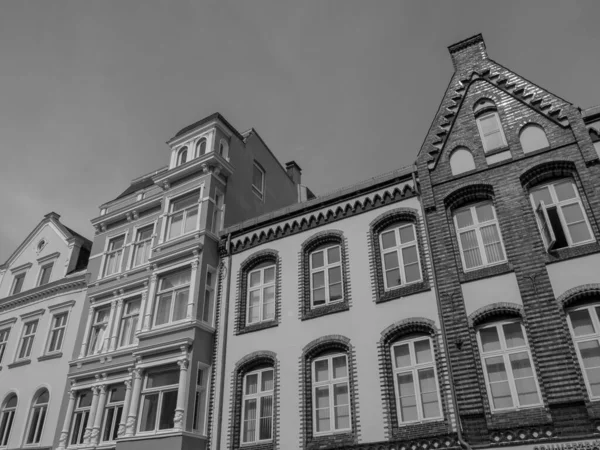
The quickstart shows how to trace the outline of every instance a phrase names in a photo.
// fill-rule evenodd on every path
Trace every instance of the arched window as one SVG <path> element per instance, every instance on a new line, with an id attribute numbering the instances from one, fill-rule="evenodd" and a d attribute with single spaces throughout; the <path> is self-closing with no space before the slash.
<path id="1" fill-rule="evenodd" d="M 497 109 L 493 101 L 489 99 L 480 99 L 474 106 L 474 111 L 478 128 L 484 149 L 485 153 L 503 147 L 507 145 L 499 115 L 498 114 Z"/>
<path id="2" fill-rule="evenodd" d="M 16 411 L 18 399 L 16 394 L 10 394 L 5 400 L 2 406 L 2 412 L 0 418 L 0 446 L 7 446 L 10 435 L 14 421 L 14 418 Z"/>
<path id="3" fill-rule="evenodd" d="M 228 152 L 229 154 L 229 146 L 227 142 L 223 139 L 221 139 L 219 145 L 219 155 L 226 159 L 230 158 L 229 157 Z"/>
<path id="4" fill-rule="evenodd" d="M 205 138 L 201 138 L 196 145 L 196 150 L 198 157 L 202 156 L 206 154 L 207 142 Z"/>
<path id="5" fill-rule="evenodd" d="M 185 146 L 179 150 L 177 160 L 177 166 L 179 166 L 186 163 L 188 159 L 188 148 L 189 147 Z"/>
<path id="6" fill-rule="evenodd" d="M 532 152 L 538 150 L 549 147 L 550 145 L 547 138 L 546 134 L 543 128 L 536 124 L 527 124 L 521 129 L 520 134 L 520 142 L 524 153 Z"/>
<path id="7" fill-rule="evenodd" d="M 474 159 L 470 151 L 464 147 L 457 147 L 452 153 L 450 157 L 450 161 L 451 171 L 453 175 L 456 175 L 476 169 Z"/>
<path id="8" fill-rule="evenodd" d="M 48 407 L 49 399 L 49 393 L 46 389 L 42 389 L 36 396 L 31 409 L 27 435 L 26 440 L 26 444 L 36 444 L 40 442 Z"/>

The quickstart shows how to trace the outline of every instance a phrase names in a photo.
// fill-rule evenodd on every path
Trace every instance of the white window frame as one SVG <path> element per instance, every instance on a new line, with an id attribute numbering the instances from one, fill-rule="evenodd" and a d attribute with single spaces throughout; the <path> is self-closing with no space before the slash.
<path id="1" fill-rule="evenodd" d="M 277 275 L 277 263 L 271 263 L 262 267 L 254 269 L 248 272 L 247 278 L 246 301 L 246 326 L 257 324 L 264 322 L 274 321 L 276 317 Z M 273 302 L 274 306 L 273 310 L 274 312 L 272 318 L 263 318 L 263 311 L 265 303 L 264 294 L 264 290 L 269 287 L 273 287 L 274 293 Z M 259 319 L 254 322 L 250 322 L 250 300 L 251 292 L 255 291 L 259 291 L 260 295 L 259 305 Z M 260 272 L 260 284 L 254 287 L 250 286 L 252 273 Z M 266 283 L 264 281 L 264 277 L 266 269 L 273 269 L 274 274 L 272 282 Z"/>
<path id="2" fill-rule="evenodd" d="M 203 300 L 202 305 L 202 313 L 201 320 L 208 325 L 213 326 L 214 318 L 216 295 L 217 271 L 213 266 L 207 265 L 206 269 L 205 278 L 205 288 Z M 211 273 L 211 278 L 212 284 L 208 284 L 208 273 Z M 207 303 L 209 304 L 209 310 L 208 315 L 211 317 L 207 317 Z M 209 296 L 209 303 L 207 300 L 207 296 Z"/>
<path id="3" fill-rule="evenodd" d="M 42 286 L 46 284 L 50 283 L 55 261 L 50 261 L 52 262 L 48 262 L 41 265 L 39 270 L 37 283 L 36 286 Z M 43 275 L 46 269 L 49 269 L 49 273 L 48 280 L 46 283 L 42 284 Z"/>
<path id="4" fill-rule="evenodd" d="M 390 347 L 392 370 L 394 383 L 396 407 L 399 426 L 404 426 L 409 424 L 426 422 L 437 421 L 443 418 L 442 405 L 436 364 L 435 349 L 433 341 L 429 336 L 422 335 L 411 339 L 402 339 L 393 343 Z M 425 418 L 423 410 L 422 394 L 419 382 L 419 371 L 433 369 L 438 405 L 439 416 Z M 411 373 L 413 378 L 414 391 L 418 418 L 415 420 L 402 420 L 402 414 L 400 404 L 400 392 L 398 384 L 398 374 Z M 416 360 L 415 342 L 425 341 L 426 339 L 429 343 L 432 357 L 432 361 L 424 363 L 418 364 Z M 411 362 L 411 366 L 401 367 L 396 367 L 394 348 L 404 345 L 408 345 Z"/>
<path id="5" fill-rule="evenodd" d="M 321 247 L 308 253 L 309 263 L 309 273 L 310 281 L 309 281 L 311 309 L 314 309 L 332 304 L 339 303 L 344 301 L 344 273 L 343 260 L 342 243 L 335 243 L 333 244 L 327 244 Z M 342 298 L 335 300 L 330 300 L 329 277 L 329 269 L 340 266 L 341 280 L 341 286 Z M 321 305 L 314 305 L 313 273 L 314 274 L 319 272 L 324 272 L 325 303 Z M 337 246 L 339 249 L 340 258 L 338 262 L 332 263 L 330 264 L 328 260 L 328 250 Z M 323 266 L 313 269 L 312 254 L 323 252 Z"/>
<path id="6" fill-rule="evenodd" d="M 213 211 L 211 225 L 211 231 L 217 235 L 223 227 L 224 220 L 225 202 L 224 204 L 225 197 L 222 191 L 216 188 L 215 195 L 213 201 Z"/>
<path id="7" fill-rule="evenodd" d="M 177 320 L 173 320 L 173 316 L 175 309 L 176 292 L 187 289 L 188 293 L 188 300 L 187 304 L 189 304 L 189 296 L 194 294 L 191 292 L 192 274 L 191 266 L 187 265 L 172 271 L 167 272 L 159 275 L 157 282 L 158 286 L 155 296 L 155 301 L 153 319 L 153 327 L 158 328 L 167 326 L 184 321 L 187 317 L 187 310 L 186 313 L 186 317 Z M 172 274 L 181 271 L 190 271 L 190 281 L 186 284 L 181 285 L 167 289 L 161 290 L 163 279 Z M 158 315 L 157 315 L 159 307 L 159 298 L 168 292 L 171 292 L 171 301 L 168 319 L 165 323 L 160 324 L 156 324 Z"/>
<path id="8" fill-rule="evenodd" d="M 94 396 L 93 395 L 92 391 L 88 389 L 84 389 L 77 392 L 77 397 L 75 401 L 75 407 L 73 411 L 73 415 L 71 419 L 71 423 L 70 430 L 68 438 L 68 447 L 74 446 L 78 446 L 84 443 L 84 439 L 83 439 L 89 420 L 92 405 L 86 406 L 80 406 L 81 396 L 81 392 L 88 391 L 90 396 Z M 71 444 L 74 436 L 76 422 L 75 418 L 81 414 L 82 418 L 79 425 L 79 430 L 77 430 L 77 443 Z"/>
<path id="9" fill-rule="evenodd" d="M 535 408 L 542 406 L 543 402 L 541 394 L 540 387 L 526 331 L 521 320 L 517 319 L 505 320 L 485 324 L 477 328 L 476 333 L 482 367 L 484 375 L 489 404 L 490 408 L 492 412 L 501 411 L 508 411 Z M 521 406 L 519 400 L 512 369 L 510 361 L 510 355 L 523 352 L 527 352 L 531 366 L 534 381 L 536 386 L 539 402 L 534 404 Z M 502 357 L 513 404 L 513 407 L 501 408 L 495 408 L 488 375 L 486 362 L 486 358 L 497 357 Z M 512 323 L 519 323 L 525 342 L 524 346 L 508 348 L 507 349 L 503 326 Z M 480 332 L 483 329 L 496 327 L 501 347 L 501 350 L 495 350 L 484 353 Z"/>
<path id="10" fill-rule="evenodd" d="M 127 266 L 128 269 L 143 267 L 149 264 L 148 259 L 150 258 L 154 240 L 155 236 L 156 226 L 156 221 L 135 227 L 133 231 L 134 240 L 131 244 L 131 249 L 130 253 L 129 262 Z M 144 263 L 137 265 L 135 263 L 136 257 L 138 252 L 142 246 L 148 253 L 148 258 Z M 138 240 L 140 232 L 151 227 L 152 229 L 152 233 L 150 237 L 146 239 L 142 240 Z"/>
<path id="11" fill-rule="evenodd" d="M 122 416 L 124 405 L 125 399 L 113 402 L 111 401 L 112 397 L 112 392 L 111 388 L 115 385 L 108 385 L 107 388 L 107 397 L 106 404 L 104 410 L 100 412 L 103 416 L 102 421 L 102 425 L 100 430 L 99 443 L 115 442 L 115 439 L 112 439 L 112 436 L 118 431 L 120 422 L 122 420 Z M 110 434 L 111 439 L 104 440 L 104 435 L 105 435 L 108 417 L 108 410 L 114 409 L 113 416 L 110 425 L 110 431 L 113 431 Z M 118 416 L 117 412 L 120 408 L 121 412 L 121 418 L 117 421 Z"/>
<path id="12" fill-rule="evenodd" d="M 61 352 L 65 340 L 69 317 L 69 311 L 61 311 L 55 313 L 51 316 L 47 341 L 46 348 L 46 353 L 49 354 L 57 353 Z M 54 349 L 50 348 L 52 341 L 52 337 L 55 332 L 59 333 L 60 337 L 59 345 Z M 59 325 L 60 326 L 55 326 L 55 319 L 64 315 L 64 322 Z"/>
<path id="13" fill-rule="evenodd" d="M 193 431 L 205 436 L 207 435 L 208 426 L 208 414 L 210 385 L 211 367 L 205 364 L 198 362 L 196 376 L 196 386 L 194 402 L 194 410 L 192 428 Z M 202 376 L 202 380 L 199 380 L 201 372 Z M 200 405 L 203 400 L 204 405 Z"/>
<path id="14" fill-rule="evenodd" d="M 160 368 L 152 367 L 157 372 L 148 371 L 144 374 L 143 387 L 140 397 L 139 411 L 137 427 L 137 434 L 141 435 L 158 434 L 171 431 L 175 428 L 159 429 L 159 423 L 163 406 L 163 398 L 165 392 L 178 391 L 178 383 L 152 388 L 147 388 L 148 376 L 154 373 L 160 372 Z M 154 428 L 151 430 L 142 431 L 142 422 L 144 410 L 144 400 L 147 395 L 158 394 L 156 409 L 156 414 Z M 166 372 L 175 368 L 165 367 Z"/>
<path id="15" fill-rule="evenodd" d="M 201 137 L 195 142 L 194 147 L 195 157 L 200 157 L 205 155 L 209 152 L 208 143 L 208 139 L 205 137 Z M 203 140 L 205 144 L 204 154 L 202 156 L 200 153 L 200 147 Z"/>
<path id="16" fill-rule="evenodd" d="M 5 415 L 9 416 L 5 423 L 10 423 L 10 426 L 7 426 L 4 430 L 0 429 L 0 432 L 4 432 L 0 436 L 0 447 L 7 447 L 11 434 L 12 430 L 15 425 L 15 420 L 16 411 L 18 407 L 18 397 L 16 393 L 12 392 L 4 398 L 2 406 L 0 417 L 0 426 L 4 421 Z M 14 395 L 17 399 L 17 404 L 13 407 L 6 407 L 8 400 Z"/>
<path id="17" fill-rule="evenodd" d="M 228 161 L 230 160 L 229 155 L 229 143 L 224 139 L 220 139 L 219 144 L 219 155 Z"/>
<path id="18" fill-rule="evenodd" d="M 122 272 L 123 258 L 125 249 L 127 245 L 127 237 L 128 233 L 126 232 L 114 235 L 107 238 L 105 246 L 105 250 L 103 254 L 102 263 L 101 278 L 107 278 L 113 276 Z M 109 274 L 107 272 L 109 261 L 112 255 L 117 255 L 118 260 L 118 264 L 115 265 L 115 271 Z M 110 250 L 112 242 L 122 237 L 123 239 L 123 246 L 116 250 Z"/>
<path id="19" fill-rule="evenodd" d="M 25 285 L 26 271 L 24 271 L 13 274 L 13 278 L 10 291 L 10 295 L 16 295 L 22 292 Z M 23 281 L 18 292 L 15 292 L 15 290 L 17 285 L 17 281 L 20 277 L 24 280 Z"/>
<path id="20" fill-rule="evenodd" d="M 336 434 L 342 432 L 347 432 L 352 431 L 352 394 L 350 382 L 350 368 L 348 355 L 345 353 L 336 353 L 325 356 L 316 358 L 311 361 L 311 385 L 312 406 L 313 436 L 320 436 Z M 335 420 L 334 401 L 334 386 L 345 383 L 347 386 L 348 396 L 349 428 L 334 429 Z M 329 398 L 329 408 L 330 430 L 317 432 L 317 424 L 316 391 L 318 387 L 328 386 Z M 346 377 L 333 378 L 333 359 L 344 356 L 346 363 Z M 316 382 L 316 362 L 328 359 L 328 381 Z"/>
<path id="21" fill-rule="evenodd" d="M 201 209 L 201 205 L 204 185 L 186 191 L 178 194 L 178 195 L 168 199 L 164 216 L 164 233 L 162 242 L 170 242 L 189 235 L 198 231 L 200 227 Z M 173 204 L 188 196 L 192 197 L 196 193 L 198 194 L 196 203 L 181 210 L 173 211 Z M 176 236 L 169 238 L 169 236 L 171 229 L 173 216 L 182 213 L 183 211 L 183 219 L 181 223 L 181 233 Z M 184 232 L 184 227 L 188 212 L 195 208 L 197 210 L 196 227 L 190 231 Z"/>
<path id="22" fill-rule="evenodd" d="M 244 374 L 242 389 L 241 413 L 240 436 L 240 445 L 259 444 L 273 441 L 274 423 L 274 412 L 275 404 L 274 400 L 275 384 L 275 372 L 274 367 L 269 367 L 264 369 L 254 370 Z M 272 406 L 271 409 L 271 437 L 267 439 L 259 439 L 260 435 L 260 418 L 261 402 L 263 398 L 267 398 L 271 397 Z M 256 439 L 252 441 L 244 441 L 244 426 L 246 418 L 246 411 L 245 404 L 247 400 L 252 400 L 252 399 L 256 400 L 256 414 L 255 423 Z M 273 372 L 273 389 L 264 391 L 261 391 L 262 377 L 265 372 Z M 246 394 L 247 380 L 250 375 L 257 375 L 257 392 L 254 394 Z"/>
<path id="23" fill-rule="evenodd" d="M 23 323 L 22 331 L 21 336 L 15 357 L 15 361 L 20 361 L 30 359 L 33 351 L 33 345 L 35 341 L 35 337 L 39 326 L 39 318 L 29 320 Z M 26 355 L 20 356 L 25 345 L 29 348 Z M 33 325 L 33 331 L 28 331 L 27 329 L 29 325 Z"/>
<path id="24" fill-rule="evenodd" d="M 178 167 L 188 162 L 193 158 L 188 157 L 191 156 L 189 146 L 186 144 L 180 147 L 177 151 L 176 162 L 176 167 Z M 186 160 L 182 162 L 182 156 L 183 152 L 186 152 Z"/>
<path id="25" fill-rule="evenodd" d="M 547 213 L 547 209 L 555 207 L 561 224 L 562 229 L 567 241 L 567 247 L 560 247 L 565 248 L 575 247 L 588 244 L 596 241 L 593 231 L 590 224 L 587 212 L 581 200 L 579 193 L 578 186 L 572 178 L 567 177 L 553 180 L 550 182 L 537 185 L 530 189 L 529 196 L 531 204 L 535 211 L 538 211 L 544 215 L 544 223 L 538 214 L 536 214 L 536 221 L 545 246 L 548 252 L 553 249 L 554 241 L 547 242 L 547 238 L 544 232 L 544 227 L 549 227 L 549 236 L 555 236 L 554 231 L 549 221 Z M 590 239 L 578 243 L 574 243 L 567 225 L 562 208 L 563 208 L 577 203 L 581 209 L 585 223 L 590 234 Z M 571 182 L 575 194 L 575 198 L 559 201 L 555 189 L 555 185 L 564 183 L 565 182 Z M 553 202 L 546 205 L 543 201 L 536 209 L 533 193 L 547 187 Z"/>
<path id="26" fill-rule="evenodd" d="M 390 291 L 409 285 L 423 281 L 423 276 L 420 258 L 419 244 L 418 240 L 417 231 L 415 224 L 411 222 L 401 222 L 383 230 L 379 234 L 379 239 L 384 285 L 386 291 Z M 415 247 L 417 256 L 417 262 L 420 276 L 419 279 L 407 283 L 406 280 L 405 268 L 402 250 L 410 247 Z M 397 286 L 389 287 L 386 274 L 385 259 L 385 255 L 396 251 L 401 278 L 401 283 Z M 415 237 L 414 241 L 402 244 L 400 238 L 400 229 L 408 227 L 412 227 L 414 237 Z M 384 249 L 383 244 L 383 235 L 391 231 L 394 231 L 397 246 Z"/>
<path id="27" fill-rule="evenodd" d="M 593 396 L 592 391 L 583 360 L 578 344 L 582 342 L 588 342 L 593 341 L 600 342 L 600 321 L 594 308 L 600 307 L 600 303 L 593 303 L 574 308 L 570 308 L 567 312 L 567 317 L 570 330 L 581 371 L 583 375 L 586 387 L 590 400 L 600 400 L 600 395 Z M 580 336 L 576 336 L 574 330 L 571 319 L 571 313 L 580 310 L 588 310 L 595 332 L 593 333 Z"/>
<path id="28" fill-rule="evenodd" d="M 124 348 L 136 345 L 138 341 L 136 333 L 140 320 L 142 320 L 142 300 L 141 296 L 134 296 L 124 299 L 123 302 L 121 317 L 117 319 L 119 321 L 118 325 L 119 329 L 117 339 L 117 348 Z M 128 321 L 133 323 L 133 319 L 137 314 L 137 318 L 136 324 L 129 329 L 133 336 L 130 343 L 123 344 L 124 323 Z M 140 304 L 140 308 L 136 314 L 132 314 L 131 312 L 127 312 L 127 307 L 137 300 Z"/>
<path id="29" fill-rule="evenodd" d="M 502 121 L 501 121 L 497 110 L 494 110 L 482 112 L 476 116 L 476 121 L 481 141 L 483 145 L 484 151 L 486 153 L 507 147 L 507 143 L 505 135 L 503 129 Z M 495 116 L 499 129 L 500 134 L 502 141 L 502 145 L 492 148 L 488 148 L 488 143 L 486 139 L 486 135 L 484 133 L 481 125 L 481 121 L 486 118 L 491 116 Z"/>
<path id="30" fill-rule="evenodd" d="M 106 303 L 104 304 L 95 306 L 94 308 L 91 325 L 88 331 L 88 339 L 86 351 L 86 356 L 96 355 L 103 352 L 108 331 L 110 324 L 110 303 Z M 95 333 L 95 328 L 101 324 L 105 324 L 104 329 L 100 341 L 100 345 L 98 340 L 96 340 L 95 350 L 91 346 L 92 342 L 92 334 Z M 106 310 L 109 312 L 106 316 L 106 322 L 96 322 L 97 316 L 100 310 Z"/>
<path id="31" fill-rule="evenodd" d="M 27 423 L 25 438 L 25 446 L 34 446 L 39 445 L 44 430 L 44 426 L 47 418 L 48 409 L 50 401 L 50 395 L 49 390 L 45 389 L 38 391 L 31 406 Z M 48 402 L 37 405 L 37 401 L 45 390 L 48 394 Z M 27 442 L 33 425 L 35 427 L 34 434 L 33 442 Z M 40 409 L 40 413 L 37 418 L 37 421 L 34 425 L 33 421 L 36 409 Z M 35 438 L 38 434 L 40 436 L 36 442 Z M 44 414 L 43 419 L 40 419 L 42 413 Z"/>
<path id="32" fill-rule="evenodd" d="M 254 160 L 253 164 L 252 179 L 251 185 L 252 183 L 252 190 L 257 197 L 264 202 L 264 197 L 266 172 L 258 162 Z M 261 187 L 254 185 L 254 168 L 257 168 L 262 175 L 261 180 Z"/>
<path id="33" fill-rule="evenodd" d="M 10 333 L 12 328 L 11 326 L 8 326 L 4 327 L 0 327 L 0 364 L 2 363 L 4 356 L 6 353 L 6 349 L 8 341 L 10 337 Z"/>
<path id="34" fill-rule="evenodd" d="M 492 201 L 482 201 L 484 202 L 471 203 L 466 206 L 456 209 L 452 214 L 456 235 L 459 247 L 459 251 L 464 272 L 479 270 L 483 268 L 490 267 L 497 265 L 503 264 L 507 262 L 507 256 L 495 206 Z M 488 263 L 485 247 L 481 233 L 481 228 L 492 225 L 493 223 L 496 227 L 504 258 L 496 262 Z M 481 258 L 482 264 L 478 266 L 467 268 L 461 238 L 461 234 L 473 230 L 475 231 L 479 252 Z M 488 204 L 492 207 L 494 219 L 480 223 L 476 211 L 476 207 Z M 457 214 L 468 209 L 471 210 L 471 216 L 473 220 L 473 224 L 469 226 L 461 228 L 458 225 Z"/>

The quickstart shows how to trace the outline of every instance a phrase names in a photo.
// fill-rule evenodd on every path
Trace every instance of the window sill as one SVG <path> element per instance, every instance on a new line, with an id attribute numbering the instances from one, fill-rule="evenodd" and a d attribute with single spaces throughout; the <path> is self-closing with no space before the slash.
<path id="1" fill-rule="evenodd" d="M 271 441 L 267 441 L 256 443 L 251 443 L 239 444 L 238 446 L 234 446 L 234 449 L 255 450 L 272 450 L 276 447 L 274 443 L 271 439 Z"/>
<path id="2" fill-rule="evenodd" d="M 597 242 L 589 242 L 591 243 L 582 244 L 574 246 L 561 248 L 561 249 L 554 250 L 549 253 L 546 253 L 546 264 L 550 264 L 556 262 L 572 259 L 600 252 L 600 244 Z"/>
<path id="3" fill-rule="evenodd" d="M 189 240 L 192 238 L 196 238 L 200 237 L 201 229 L 198 229 L 191 231 L 171 239 L 160 242 L 155 248 L 152 252 L 160 252 L 162 249 L 170 247 Z M 148 258 L 152 260 L 152 257 Z"/>
<path id="4" fill-rule="evenodd" d="M 64 355 L 63 354 L 62 352 L 52 352 L 54 353 L 49 353 L 41 356 L 37 358 L 38 362 L 40 362 L 53 359 L 60 358 Z"/>
<path id="5" fill-rule="evenodd" d="M 385 291 L 380 291 L 376 298 L 375 303 L 382 303 L 414 294 L 430 290 L 431 289 L 427 281 L 423 280 L 423 281 L 418 282 Z"/>
<path id="6" fill-rule="evenodd" d="M 511 272 L 514 270 L 512 264 L 507 262 L 496 265 L 485 267 L 466 272 L 461 272 L 459 275 L 459 281 L 462 283 L 478 280 L 499 275 Z"/>
<path id="7" fill-rule="evenodd" d="M 31 363 L 31 359 L 27 358 L 29 359 L 23 359 L 12 363 L 7 365 L 8 368 L 10 369 L 21 366 L 27 365 Z"/>
<path id="8" fill-rule="evenodd" d="M 504 145 L 504 146 L 487 151 L 484 150 L 484 155 L 487 157 L 495 155 L 509 150 L 509 146 L 508 145 Z"/>
<path id="9" fill-rule="evenodd" d="M 236 335 L 239 335 L 258 331 L 270 328 L 277 327 L 279 324 L 277 320 L 268 320 L 270 321 L 265 321 L 248 325 L 242 328 L 237 331 Z M 255 444 L 246 444 L 249 445 L 257 445 Z"/>
<path id="10" fill-rule="evenodd" d="M 307 320 L 327 315 L 349 310 L 350 308 L 348 301 L 344 301 L 336 303 L 330 304 L 305 311 L 302 316 L 300 320 Z"/>
<path id="11" fill-rule="evenodd" d="M 203 322 L 198 320 L 194 320 L 186 319 L 186 320 L 173 323 L 163 326 L 153 328 L 153 329 L 140 331 L 137 336 L 140 341 L 144 338 L 148 338 L 172 333 L 194 327 L 200 328 L 205 330 L 211 333 L 215 333 L 215 328 Z"/>

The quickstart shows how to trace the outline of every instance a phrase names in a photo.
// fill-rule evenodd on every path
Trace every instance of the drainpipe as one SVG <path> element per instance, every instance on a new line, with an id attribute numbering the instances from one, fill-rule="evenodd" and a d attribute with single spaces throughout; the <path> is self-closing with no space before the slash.
<path id="1" fill-rule="evenodd" d="M 442 315 L 442 310 L 441 299 L 436 277 L 435 264 L 431 247 L 430 233 L 429 233 L 427 221 L 425 217 L 425 213 L 422 202 L 420 202 L 422 216 L 425 227 L 425 232 L 431 257 L 432 273 L 433 282 L 435 291 L 441 330 L 444 342 L 444 352 L 448 366 L 448 378 L 451 395 L 454 406 L 457 423 L 457 438 L 460 445 L 467 450 L 472 450 L 471 446 L 463 439 L 462 432 L 462 426 L 458 409 L 458 405 L 455 392 L 450 357 L 446 340 L 446 332 L 444 322 Z M 413 179 L 415 183 L 417 187 L 414 171 L 413 173 Z M 418 191 L 420 195 L 420 189 Z"/>
<path id="2" fill-rule="evenodd" d="M 224 307 L 222 317 L 223 323 L 222 332 L 221 371 L 219 383 L 219 405 L 216 431 L 215 435 L 216 441 L 215 450 L 219 450 L 221 446 L 221 434 L 223 414 L 223 410 L 225 375 L 225 370 L 228 330 L 228 326 L 229 322 L 228 317 L 230 292 L 231 270 L 231 263 L 232 259 L 231 250 L 231 233 L 228 233 L 226 248 L 227 250 L 227 265 L 223 267 L 226 271 L 227 279 L 225 286 L 225 293 L 222 297 Z"/>

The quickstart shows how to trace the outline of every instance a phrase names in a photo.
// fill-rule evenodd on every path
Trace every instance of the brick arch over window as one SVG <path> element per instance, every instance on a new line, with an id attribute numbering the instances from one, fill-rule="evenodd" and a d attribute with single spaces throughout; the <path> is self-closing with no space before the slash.
<path id="1" fill-rule="evenodd" d="M 447 209 L 453 210 L 469 203 L 484 200 L 493 200 L 494 196 L 494 191 L 492 186 L 488 184 L 478 183 L 469 183 L 458 188 L 453 191 L 444 198 L 444 204 Z"/>
<path id="2" fill-rule="evenodd" d="M 430 289 L 426 254 L 424 244 L 425 243 L 423 225 L 416 210 L 411 208 L 398 208 L 386 212 L 377 217 L 370 223 L 368 235 L 370 267 L 374 298 L 376 303 L 384 302 Z M 402 285 L 396 288 L 386 291 L 384 280 L 384 270 L 381 252 L 381 248 L 379 236 L 382 231 L 389 226 L 400 222 L 408 222 L 414 224 L 420 262 L 420 268 L 422 277 L 422 281 L 406 285 Z"/>
<path id="3" fill-rule="evenodd" d="M 355 350 L 347 337 L 340 335 L 327 335 L 313 340 L 303 348 L 299 363 L 300 379 L 300 436 L 301 448 L 308 450 L 323 448 L 335 448 L 358 443 L 360 431 L 359 409 L 358 404 L 357 374 Z M 312 373 L 312 360 L 327 353 L 342 353 L 347 355 L 350 392 L 350 405 L 352 430 L 348 432 L 338 433 L 322 436 L 313 436 Z"/>
<path id="4" fill-rule="evenodd" d="M 278 418 L 279 406 L 279 387 L 280 381 L 279 370 L 279 366 L 276 353 L 266 350 L 256 351 L 241 358 L 235 365 L 231 381 L 230 420 L 228 437 L 230 441 L 228 447 L 232 450 L 241 448 L 243 385 L 245 375 L 250 372 L 257 369 L 271 367 L 274 369 L 273 405 L 273 438 L 271 442 L 264 442 L 257 444 L 244 444 L 243 448 L 251 449 L 270 450 L 276 449 L 279 438 Z"/>
<path id="5" fill-rule="evenodd" d="M 498 302 L 481 307 L 469 315 L 468 319 L 470 327 L 475 327 L 488 321 L 491 321 L 503 317 L 514 317 L 523 318 L 523 306 L 518 304 L 509 302 Z"/>
<path id="6" fill-rule="evenodd" d="M 537 165 L 527 170 L 519 176 L 521 183 L 526 190 L 548 180 L 558 178 L 573 177 L 576 172 L 575 164 L 571 161 L 558 160 L 554 161 L 548 161 Z"/>
<path id="7" fill-rule="evenodd" d="M 299 315 L 301 320 L 305 320 L 329 314 L 349 310 L 351 303 L 351 292 L 349 280 L 349 262 L 347 252 L 347 241 L 342 231 L 338 230 L 325 230 L 315 234 L 310 237 L 302 244 L 299 256 L 299 271 L 300 277 L 298 285 L 300 302 L 299 309 Z M 342 293 L 343 297 L 342 301 L 314 308 L 311 308 L 310 259 L 310 253 L 319 247 L 328 244 L 340 244 L 341 253 L 342 280 L 343 286 Z"/>
<path id="8" fill-rule="evenodd" d="M 236 335 L 259 330 L 276 326 L 279 324 L 281 315 L 281 259 L 277 250 L 266 249 L 255 253 L 246 258 L 240 265 L 238 276 L 238 287 L 234 315 L 235 319 L 234 324 L 234 331 Z M 275 316 L 274 320 L 255 323 L 248 325 L 246 324 L 248 289 L 248 275 L 254 268 L 264 263 L 273 263 L 275 266 Z"/>
<path id="9" fill-rule="evenodd" d="M 569 289 L 557 298 L 558 303 L 564 308 L 567 308 L 576 304 L 577 303 L 596 298 L 596 299 L 600 299 L 600 283 L 593 283 L 579 286 Z"/>

